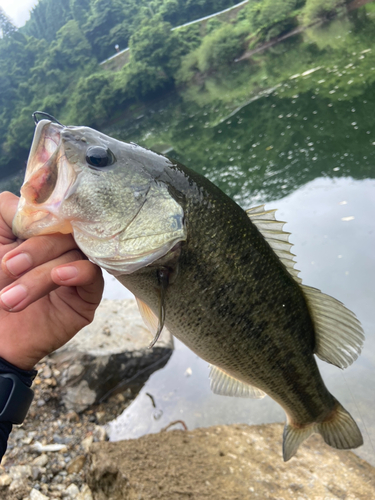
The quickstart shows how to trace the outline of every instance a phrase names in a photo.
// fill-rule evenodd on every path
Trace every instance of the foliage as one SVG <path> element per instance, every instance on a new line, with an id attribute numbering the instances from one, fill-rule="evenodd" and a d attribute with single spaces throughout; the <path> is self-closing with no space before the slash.
<path id="1" fill-rule="evenodd" d="M 262 33 L 262 38 L 269 39 L 279 35 L 283 32 L 294 27 L 295 23 L 296 9 L 301 5 L 301 1 L 297 0 L 250 0 L 246 10 L 252 31 Z"/>
<path id="2" fill-rule="evenodd" d="M 0 8 L 0 38 L 2 38 L 6 37 L 10 35 L 16 31 L 16 28 L 8 17 L 5 13 L 1 7 Z"/>
<path id="3" fill-rule="evenodd" d="M 339 9 L 343 10 L 345 2 L 345 0 L 306 0 L 306 4 L 303 10 L 303 24 L 308 25 L 324 17 L 333 12 L 335 12 Z"/>
<path id="4" fill-rule="evenodd" d="M 237 74 L 235 59 L 247 50 L 250 37 L 253 42 L 271 38 L 293 27 L 298 20 L 302 22 L 327 14 L 327 10 L 339 5 L 339 0 L 251 0 L 238 16 L 214 18 L 201 24 L 197 23 L 171 30 L 175 26 L 183 24 L 234 5 L 239 0 L 58 0 L 39 0 L 25 26 L 17 30 L 0 10 L 0 171 L 3 173 L 26 158 L 31 139 L 30 114 L 37 109 L 51 113 L 64 122 L 97 126 L 123 113 L 125 109 L 155 97 L 182 84 L 189 87 L 186 94 L 202 102 L 210 98 L 225 100 L 236 93 L 245 96 L 245 84 Z M 122 49 L 130 45 L 130 60 L 121 70 L 111 73 L 104 71 L 97 62 L 114 54 L 116 43 Z M 261 58 L 255 57 L 245 76 L 257 88 L 272 82 L 272 68 L 266 68 Z M 320 47 L 324 42 L 324 36 L 311 41 L 311 46 Z M 291 58 L 290 67 L 301 65 Z M 227 80 L 229 75 L 233 76 L 231 85 Z"/>
<path id="5" fill-rule="evenodd" d="M 69 4 L 69 0 L 60 0 L 57 2 L 53 2 L 50 0 L 40 0 L 32 10 L 30 18 L 22 30 L 25 34 L 37 38 L 43 38 L 50 42 L 55 38 L 57 32 L 65 23 L 71 19 L 71 12 Z"/>

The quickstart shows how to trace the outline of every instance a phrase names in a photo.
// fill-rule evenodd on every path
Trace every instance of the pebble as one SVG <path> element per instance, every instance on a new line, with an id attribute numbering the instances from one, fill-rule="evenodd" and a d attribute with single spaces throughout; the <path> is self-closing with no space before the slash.
<path id="1" fill-rule="evenodd" d="M 32 447 L 35 451 L 42 452 L 53 452 L 66 451 L 67 449 L 66 445 L 60 444 L 56 444 L 42 445 L 42 443 L 38 442 L 36 442 Z"/>
<path id="2" fill-rule="evenodd" d="M 52 374 L 52 370 L 51 369 L 48 365 L 44 367 L 42 372 L 41 374 L 45 380 L 51 378 Z"/>
<path id="3" fill-rule="evenodd" d="M 43 454 L 36 458 L 31 462 L 31 465 L 42 467 L 43 467 L 47 464 L 49 460 L 47 455 L 44 452 Z"/>
<path id="4" fill-rule="evenodd" d="M 77 473 L 79 473 L 82 469 L 85 463 L 86 459 L 85 455 L 80 455 L 75 458 L 71 461 L 67 467 L 67 470 L 68 474 Z"/>
<path id="5" fill-rule="evenodd" d="M 70 422 L 79 422 L 80 419 L 78 414 L 74 411 L 71 411 L 66 414 L 67 421 L 68 420 Z"/>
<path id="6" fill-rule="evenodd" d="M 80 493 L 77 495 L 76 500 L 93 500 L 93 498 L 91 490 L 87 484 L 84 484 L 82 488 Z"/>
<path id="7" fill-rule="evenodd" d="M 72 483 L 66 488 L 66 492 L 69 496 L 70 498 L 75 500 L 77 496 L 80 492 L 76 484 Z"/>
<path id="8" fill-rule="evenodd" d="M 10 468 L 9 473 L 13 481 L 21 479 L 25 479 L 33 477 L 32 476 L 32 469 L 30 465 L 17 465 Z"/>
<path id="9" fill-rule="evenodd" d="M 9 486 L 11 484 L 12 480 L 11 476 L 8 474 L 3 474 L 1 475 L 0 476 L 0 488 L 2 487 Z"/>
<path id="10" fill-rule="evenodd" d="M 34 387 L 35 397 L 27 418 L 21 428 L 16 426 L 10 436 L 7 453 L 0 463 L 0 499 L 35 500 L 93 500 L 93 495 L 85 480 L 85 470 L 86 456 L 93 442 L 104 441 L 107 437 L 105 428 L 97 424 L 114 418 L 130 403 L 132 391 L 126 397 L 121 394 L 117 395 L 115 402 L 96 406 L 79 415 L 74 411 L 67 411 L 61 403 L 60 386 L 54 387 L 48 379 L 54 379 L 58 374 L 51 361 L 47 358 L 38 368 L 40 374 Z M 43 399 L 43 404 L 37 403 Z"/>
<path id="11" fill-rule="evenodd" d="M 31 500 L 49 500 L 49 497 L 48 497 L 39 491 L 33 488 L 30 493 L 29 498 Z"/>
<path id="12" fill-rule="evenodd" d="M 94 440 L 93 435 L 89 435 L 89 436 L 82 440 L 81 444 L 83 449 L 86 452 L 84 453 L 88 453 L 91 446 Z"/>

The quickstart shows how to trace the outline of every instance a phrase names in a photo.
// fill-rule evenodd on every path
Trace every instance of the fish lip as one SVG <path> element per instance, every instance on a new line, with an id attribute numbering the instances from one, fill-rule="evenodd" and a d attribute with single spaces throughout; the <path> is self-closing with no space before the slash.
<path id="1" fill-rule="evenodd" d="M 59 207 L 72 187 L 77 176 L 73 176 L 73 181 L 67 182 L 65 188 L 61 180 L 61 163 L 65 157 L 65 153 L 63 149 L 61 132 L 64 127 L 46 120 L 41 120 L 37 125 L 27 164 L 24 184 L 21 189 L 21 196 L 11 229 L 17 237 L 24 239 L 41 234 L 58 232 L 69 233 L 73 231 L 70 223 L 59 218 L 58 213 Z M 56 169 L 56 179 L 43 199 L 38 202 L 38 188 L 43 189 L 44 179 L 38 180 L 38 176 L 53 170 Z"/>

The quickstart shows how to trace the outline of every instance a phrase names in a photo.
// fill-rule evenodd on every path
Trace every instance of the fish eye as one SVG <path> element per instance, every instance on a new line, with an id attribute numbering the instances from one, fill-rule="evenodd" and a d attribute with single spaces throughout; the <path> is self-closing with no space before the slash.
<path id="1" fill-rule="evenodd" d="M 89 166 L 96 168 L 102 168 L 111 165 L 115 162 L 115 158 L 112 152 L 108 149 L 104 147 L 100 146 L 92 146 L 87 149 L 86 156 L 86 161 Z"/>

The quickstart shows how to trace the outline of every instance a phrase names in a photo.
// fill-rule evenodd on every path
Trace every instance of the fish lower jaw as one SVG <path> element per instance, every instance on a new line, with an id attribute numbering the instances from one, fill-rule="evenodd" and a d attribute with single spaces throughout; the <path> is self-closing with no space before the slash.
<path id="1" fill-rule="evenodd" d="M 15 235 L 21 239 L 27 239 L 34 236 L 56 233 L 68 234 L 74 232 L 69 221 L 59 219 L 49 212 L 41 210 L 37 210 L 33 212 L 25 214 L 24 211 L 20 210 L 15 215 L 12 226 L 12 230 Z"/>

